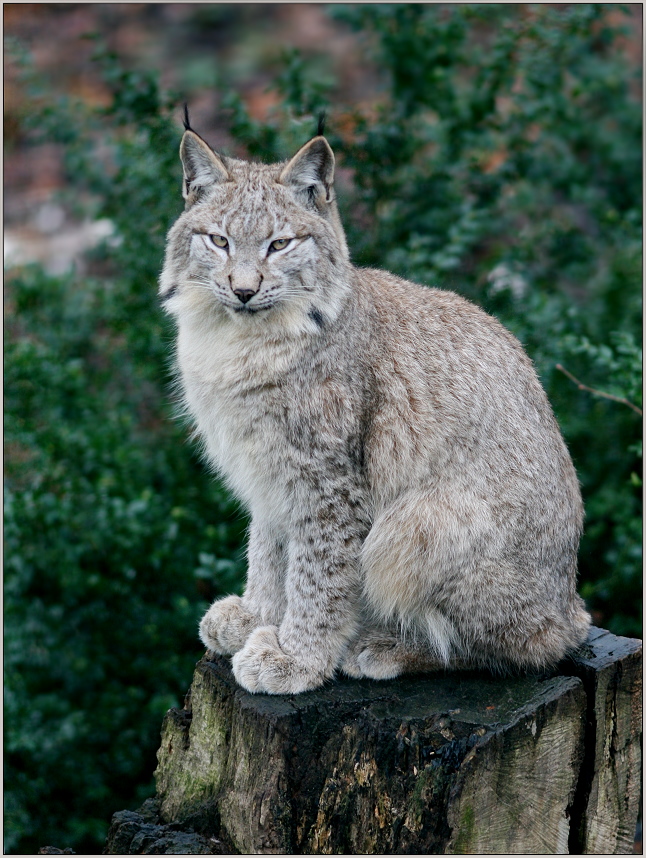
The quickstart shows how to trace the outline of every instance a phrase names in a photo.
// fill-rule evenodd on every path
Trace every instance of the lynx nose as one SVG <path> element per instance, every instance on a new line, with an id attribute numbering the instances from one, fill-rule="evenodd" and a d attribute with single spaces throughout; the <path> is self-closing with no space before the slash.
<path id="1" fill-rule="evenodd" d="M 260 290 L 263 279 L 263 276 L 254 271 L 248 271 L 244 269 L 235 273 L 235 277 L 230 275 L 229 280 L 231 291 L 243 305 L 246 305 L 251 299 Z"/>
<path id="2" fill-rule="evenodd" d="M 256 291 L 249 289 L 234 289 L 233 292 L 236 297 L 245 305 L 256 293 Z"/>

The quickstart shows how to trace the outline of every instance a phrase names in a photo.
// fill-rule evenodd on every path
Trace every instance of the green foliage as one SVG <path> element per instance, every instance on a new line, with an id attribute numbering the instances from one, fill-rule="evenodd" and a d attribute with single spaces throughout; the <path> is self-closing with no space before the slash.
<path id="1" fill-rule="evenodd" d="M 52 278 L 28 267 L 9 277 L 6 343 L 5 646 L 8 851 L 32 852 L 49 841 L 83 851 L 99 851 L 109 815 L 149 794 L 161 716 L 187 685 L 199 647 L 194 630 L 207 598 L 241 587 L 243 522 L 222 487 L 203 469 L 169 403 L 171 330 L 157 307 L 155 292 L 166 230 L 179 211 L 178 129 L 170 117 L 174 98 L 160 92 L 154 73 L 124 70 L 115 57 L 99 48 L 96 55 L 113 96 L 108 109 L 92 110 L 67 98 L 55 100 L 43 85 L 32 79 L 33 132 L 64 143 L 71 201 L 114 224 L 114 234 L 92 258 L 93 277 Z M 576 462 L 588 511 L 581 553 L 581 590 L 603 625 L 620 634 L 640 634 L 641 530 L 641 424 L 633 408 L 577 386 L 556 367 L 560 364 L 589 388 L 641 405 L 641 109 L 603 5 L 537 6 L 421 4 L 331 6 L 331 14 L 360 32 L 383 79 L 376 116 L 336 103 L 330 114 L 330 137 L 341 165 L 351 170 L 352 186 L 341 187 L 344 218 L 356 263 L 382 266 L 419 281 L 457 290 L 496 314 L 522 340 L 536 364 Z M 229 90 L 220 103 L 234 138 L 254 156 L 283 159 L 310 137 L 332 88 L 308 59 L 290 51 L 274 84 L 283 101 L 267 123 L 250 118 L 239 95 Z"/>
<path id="2" fill-rule="evenodd" d="M 196 623 L 213 596 L 240 590 L 244 566 L 241 550 L 244 523 L 229 497 L 199 463 L 183 425 L 172 418 L 169 363 L 172 332 L 157 306 L 156 285 L 166 228 L 177 213 L 179 190 L 176 162 L 179 135 L 155 94 L 154 79 L 130 77 L 110 69 L 116 90 L 113 106 L 100 116 L 64 104 L 47 110 L 48 134 L 66 135 L 69 175 L 76 191 L 89 193 L 96 216 L 112 218 L 116 232 L 93 263 L 105 276 L 51 278 L 35 267 L 14 271 L 6 284 L 10 303 L 5 345 L 5 653 L 6 849 L 32 854 L 48 842 L 73 847 L 78 851 L 100 852 L 110 814 L 150 796 L 161 718 L 168 707 L 178 705 L 200 651 Z M 96 157 L 99 130 L 104 160 Z"/>
<path id="3" fill-rule="evenodd" d="M 239 588 L 241 524 L 228 497 L 195 460 L 186 441 L 185 429 L 172 420 L 161 361 L 154 384 L 150 366 L 125 344 L 121 290 L 134 284 L 93 281 L 81 284 L 49 278 L 37 270 L 27 268 L 9 280 L 14 309 L 5 354 L 6 409 L 5 562 L 5 742 L 9 802 L 6 821 L 7 847 L 31 852 L 51 840 L 95 851 L 111 813 L 149 793 L 160 722 L 166 708 L 176 705 L 200 650 L 195 628 L 208 597 Z M 151 326 L 155 316 L 159 340 L 169 341 L 155 309 L 138 315 Z M 220 567 L 204 569 L 204 556 L 219 557 L 228 574 L 219 576 Z M 24 826 L 25 840 L 15 837 Z"/>

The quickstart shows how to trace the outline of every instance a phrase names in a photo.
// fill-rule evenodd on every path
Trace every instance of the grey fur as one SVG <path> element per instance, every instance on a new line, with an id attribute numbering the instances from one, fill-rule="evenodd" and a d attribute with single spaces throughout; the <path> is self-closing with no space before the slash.
<path id="1" fill-rule="evenodd" d="M 190 128 L 181 141 L 186 209 L 170 231 L 159 295 L 177 323 L 177 365 L 185 402 L 208 458 L 252 514 L 245 595 L 216 600 L 201 622 L 200 637 L 209 650 L 231 654 L 237 681 L 251 692 L 296 693 L 317 687 L 340 669 L 353 676 L 388 678 L 405 671 L 469 666 L 501 670 L 537 669 L 552 664 L 585 639 L 590 619 L 576 590 L 576 556 L 584 515 L 575 471 L 536 373 L 518 341 L 491 317 L 454 293 L 419 286 L 382 271 L 357 269 L 351 264 L 333 193 L 334 156 L 324 136 L 315 136 L 287 163 L 263 165 L 220 157 Z"/>

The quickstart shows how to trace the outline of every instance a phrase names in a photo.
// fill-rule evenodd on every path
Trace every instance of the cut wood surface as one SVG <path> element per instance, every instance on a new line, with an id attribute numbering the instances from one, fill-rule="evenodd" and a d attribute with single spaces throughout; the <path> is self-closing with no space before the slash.
<path id="1" fill-rule="evenodd" d="M 287 697 L 248 694 L 235 683 L 227 658 L 203 658 L 199 663 L 183 710 L 170 709 L 164 721 L 157 773 L 157 795 L 140 817 L 146 833 L 137 828 L 137 813 L 123 812 L 114 817 L 106 853 L 160 854 L 183 833 L 183 854 L 390 854 L 631 853 L 639 800 L 641 711 L 641 642 L 593 629 L 585 646 L 551 675 L 509 678 L 457 672 L 380 681 L 340 679 L 318 691 Z"/>

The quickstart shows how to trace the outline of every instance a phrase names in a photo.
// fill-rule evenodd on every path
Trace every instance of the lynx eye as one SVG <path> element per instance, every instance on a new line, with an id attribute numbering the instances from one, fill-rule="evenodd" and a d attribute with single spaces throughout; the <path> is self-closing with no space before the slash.
<path id="1" fill-rule="evenodd" d="M 281 238 L 279 239 L 273 240 L 269 246 L 269 251 L 278 251 L 283 249 L 287 247 L 290 243 L 292 239 L 286 238 Z"/>
<path id="2" fill-rule="evenodd" d="M 223 248 L 227 248 L 229 244 L 228 240 L 224 236 L 211 234 L 209 237 L 211 241 L 216 247 Z"/>

